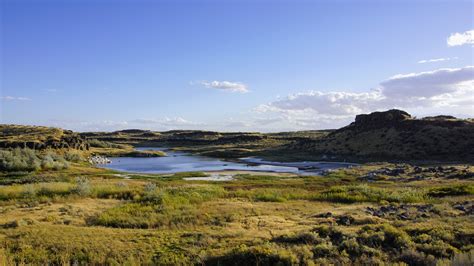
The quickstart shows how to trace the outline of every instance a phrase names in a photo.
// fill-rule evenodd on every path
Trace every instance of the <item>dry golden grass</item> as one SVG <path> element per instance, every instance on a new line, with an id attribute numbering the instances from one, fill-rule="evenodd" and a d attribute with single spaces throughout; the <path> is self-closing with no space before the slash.
<path id="1" fill-rule="evenodd" d="M 29 142 L 27 141 L 36 142 L 42 142 L 50 138 L 55 140 L 59 140 L 64 133 L 62 129 L 49 127 L 37 126 L 10 125 L 9 125 L 0 124 L 0 141 L 4 141 L 7 140 L 13 142 Z"/>

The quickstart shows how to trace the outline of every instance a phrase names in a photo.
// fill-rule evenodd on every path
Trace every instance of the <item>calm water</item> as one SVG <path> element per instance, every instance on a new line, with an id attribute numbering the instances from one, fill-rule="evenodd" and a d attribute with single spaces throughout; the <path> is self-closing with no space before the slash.
<path id="1" fill-rule="evenodd" d="M 264 161 L 257 158 L 243 158 L 242 163 L 230 162 L 208 157 L 192 155 L 188 153 L 172 151 L 161 148 L 137 148 L 137 150 L 163 150 L 167 152 L 168 157 L 139 158 L 123 157 L 111 158 L 111 163 L 98 166 L 126 172 L 145 173 L 172 173 L 179 172 L 202 171 L 240 170 L 253 171 L 287 172 L 301 174 L 313 174 L 318 173 L 324 170 L 346 167 L 352 164 L 342 163 L 299 162 L 295 163 L 284 163 Z M 311 166 L 311 169 L 301 170 L 299 168 Z"/>

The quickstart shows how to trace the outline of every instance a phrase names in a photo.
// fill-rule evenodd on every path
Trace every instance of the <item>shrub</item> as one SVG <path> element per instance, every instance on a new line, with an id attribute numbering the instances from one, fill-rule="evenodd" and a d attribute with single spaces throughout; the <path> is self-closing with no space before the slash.
<path id="1" fill-rule="evenodd" d="M 65 153 L 64 157 L 67 161 L 74 162 L 80 162 L 85 160 L 83 156 L 78 151 L 74 151 L 70 150 Z"/>
<path id="2" fill-rule="evenodd" d="M 31 149 L 26 148 L 24 149 L 17 148 L 12 150 L 0 150 L 0 171 L 14 172 L 25 171 L 27 172 L 41 170 L 41 169 L 48 170 L 60 170 L 65 169 L 69 167 L 69 163 L 60 155 L 53 152 L 49 152 L 45 154 L 42 154 Z"/>
<path id="3" fill-rule="evenodd" d="M 48 153 L 42 156 L 41 164 L 41 168 L 43 169 L 50 170 L 48 169 L 56 170 L 60 170 L 68 168 L 69 166 L 68 162 L 61 156 L 58 155 L 54 153 Z"/>
<path id="4" fill-rule="evenodd" d="M 36 197 L 37 193 L 36 189 L 33 185 L 29 184 L 30 185 L 25 185 L 24 188 L 23 194 L 23 198 L 32 199 Z"/>
<path id="5" fill-rule="evenodd" d="M 341 243 L 344 239 L 345 237 L 343 233 L 339 230 L 333 226 L 329 226 L 323 225 L 321 226 L 319 226 L 313 229 L 314 232 L 318 233 L 320 237 L 325 238 L 329 238 L 331 242 L 336 243 Z"/>
<path id="6" fill-rule="evenodd" d="M 432 266 L 436 265 L 436 260 L 431 256 L 426 256 L 423 254 L 413 250 L 405 250 L 407 251 L 403 251 L 401 255 L 397 258 L 398 261 L 403 262 L 409 265 L 418 266 Z"/>
<path id="7" fill-rule="evenodd" d="M 323 243 L 323 241 L 316 232 L 303 232 L 302 233 L 291 235 L 283 235 L 272 239 L 272 241 L 280 243 L 295 244 L 313 244 L 311 245 Z"/>
<path id="8" fill-rule="evenodd" d="M 147 194 L 155 193 L 157 188 L 157 185 L 154 183 L 148 182 L 150 183 L 145 184 L 144 188 L 144 192 L 145 196 Z"/>
<path id="9" fill-rule="evenodd" d="M 383 254 L 378 250 L 374 248 L 369 247 L 362 244 L 359 244 L 356 238 L 351 238 L 344 240 L 339 246 L 339 250 L 342 251 L 346 252 L 348 254 L 353 258 L 360 257 L 375 257 L 373 256 L 379 257 Z"/>
<path id="10" fill-rule="evenodd" d="M 437 257 L 443 257 L 448 258 L 452 257 L 455 253 L 460 252 L 456 248 L 445 242 L 441 240 L 436 240 L 429 243 L 425 243 L 423 244 L 417 245 L 417 249 L 424 252 L 424 253 L 433 255 Z"/>
<path id="11" fill-rule="evenodd" d="M 75 182 L 75 188 L 74 186 L 73 192 L 81 196 L 87 196 L 91 194 L 91 186 L 89 181 L 90 180 L 84 177 L 76 177 Z"/>
<path id="12" fill-rule="evenodd" d="M 176 245 L 166 245 L 160 249 L 155 252 L 152 258 L 153 265 L 190 265 L 194 264 L 192 260 L 193 259 L 190 255 L 189 251 L 186 250 Z"/>
<path id="13" fill-rule="evenodd" d="M 34 150 L 28 149 L 21 149 L 17 148 L 12 150 L 0 150 L 0 171 L 33 171 L 41 169 L 41 162 Z"/>
<path id="14" fill-rule="evenodd" d="M 221 256 L 209 257 L 204 261 L 203 265 L 262 265 L 260 266 L 268 265 L 293 265 L 297 264 L 297 257 L 288 250 L 276 247 L 277 246 L 267 245 L 257 246 L 249 248 L 245 245 L 241 245 L 228 253 Z"/>
<path id="15" fill-rule="evenodd" d="M 331 242 L 327 243 L 322 243 L 315 246 L 312 250 L 313 254 L 315 258 L 328 257 L 335 257 L 339 254 L 336 247 L 333 246 Z"/>
<path id="16" fill-rule="evenodd" d="M 365 245 L 372 248 L 380 248 L 385 251 L 396 251 L 403 250 L 412 246 L 413 244 L 409 235 L 404 231 L 396 228 L 388 224 L 384 224 L 380 225 L 367 225 L 361 228 L 358 233 L 357 241 L 361 244 Z"/>
<path id="17" fill-rule="evenodd" d="M 116 184 L 95 185 L 91 190 L 91 195 L 92 195 L 98 198 L 111 198 L 125 200 L 133 200 L 141 198 L 141 192 L 137 188 L 133 188 L 129 187 L 126 183 L 121 182 Z"/>
<path id="18" fill-rule="evenodd" d="M 470 250 L 469 252 L 463 253 L 456 253 L 450 261 L 449 264 L 454 265 L 472 265 L 474 261 L 474 250 Z"/>
<path id="19" fill-rule="evenodd" d="M 104 148 L 123 148 L 123 145 L 113 143 L 99 140 L 97 139 L 89 139 L 88 141 L 91 147 Z"/>

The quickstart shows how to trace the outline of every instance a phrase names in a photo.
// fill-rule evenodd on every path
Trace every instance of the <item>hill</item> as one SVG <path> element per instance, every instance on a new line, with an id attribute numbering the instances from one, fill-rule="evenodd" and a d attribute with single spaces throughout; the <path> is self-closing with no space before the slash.
<path id="1" fill-rule="evenodd" d="M 425 160 L 448 161 L 474 161 L 474 121 L 467 119 L 460 119 L 450 116 L 440 116 L 417 119 L 406 112 L 399 110 L 390 110 L 383 112 L 376 112 L 369 114 L 357 115 L 354 122 L 347 126 L 333 132 L 322 138 L 314 139 L 303 139 L 289 145 L 288 149 L 326 157 L 347 158 L 356 158 L 362 160 Z"/>
<path id="2" fill-rule="evenodd" d="M 89 149 L 89 145 L 85 139 L 78 134 L 71 131 L 58 128 L 38 126 L 10 125 L 0 125 L 0 148 L 22 148 L 39 149 L 54 148 L 52 149 L 62 148 L 84 150 Z"/>

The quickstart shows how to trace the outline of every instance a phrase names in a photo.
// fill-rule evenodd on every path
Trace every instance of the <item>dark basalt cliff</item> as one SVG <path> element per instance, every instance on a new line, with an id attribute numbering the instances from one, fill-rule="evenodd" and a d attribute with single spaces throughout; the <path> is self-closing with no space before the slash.
<path id="1" fill-rule="evenodd" d="M 364 129 L 375 127 L 393 126 L 403 121 L 412 119 L 411 115 L 404 111 L 394 109 L 383 112 L 374 112 L 370 114 L 361 114 L 356 116 L 355 121 L 350 126 L 361 128 L 366 128 Z"/>

